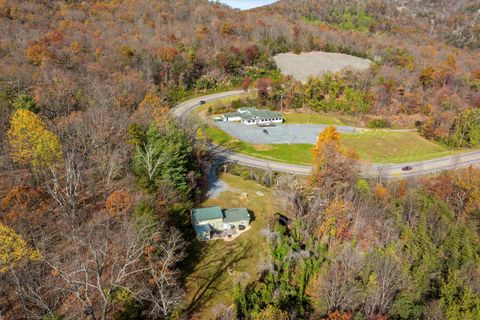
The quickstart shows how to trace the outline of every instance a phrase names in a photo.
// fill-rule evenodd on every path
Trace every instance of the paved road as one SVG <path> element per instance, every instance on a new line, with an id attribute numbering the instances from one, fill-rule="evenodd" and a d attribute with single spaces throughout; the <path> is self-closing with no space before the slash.
<path id="1" fill-rule="evenodd" d="M 400 164 L 362 164 L 361 172 L 363 176 L 370 177 L 382 176 L 389 178 L 415 176 L 430 174 L 450 169 L 463 167 L 480 164 L 480 150 L 471 152 L 448 156 L 431 160 Z M 311 168 L 307 166 L 296 165 L 266 160 L 259 159 L 216 147 L 215 148 L 219 158 L 223 158 L 226 161 L 235 161 L 241 164 L 248 166 L 265 169 L 270 168 L 270 170 L 302 175 L 306 175 L 310 173 Z M 188 115 L 191 110 L 199 106 L 201 101 L 208 102 L 232 96 L 241 96 L 245 92 L 241 90 L 230 91 L 203 96 L 184 102 L 173 108 L 173 114 L 177 117 L 182 117 Z M 402 171 L 402 167 L 407 165 L 412 166 L 414 170 L 408 171 Z"/>

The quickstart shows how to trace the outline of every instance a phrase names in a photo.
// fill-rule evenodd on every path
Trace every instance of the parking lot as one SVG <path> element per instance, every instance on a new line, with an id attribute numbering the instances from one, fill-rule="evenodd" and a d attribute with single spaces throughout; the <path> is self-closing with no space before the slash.
<path id="1" fill-rule="evenodd" d="M 240 123 L 226 122 L 214 122 L 218 127 L 230 135 L 240 140 L 253 144 L 315 144 L 318 134 L 325 129 L 326 125 L 312 124 L 282 124 L 271 127 L 260 127 L 256 125 L 245 125 Z M 342 133 L 355 133 L 357 129 L 353 127 L 343 126 L 336 126 L 338 131 Z"/>

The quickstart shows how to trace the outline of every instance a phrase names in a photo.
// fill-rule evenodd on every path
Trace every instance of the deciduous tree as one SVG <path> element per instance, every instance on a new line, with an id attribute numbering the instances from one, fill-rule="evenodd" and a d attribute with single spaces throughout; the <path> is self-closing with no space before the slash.
<path id="1" fill-rule="evenodd" d="M 9 131 L 7 133 L 11 149 L 12 158 L 17 162 L 21 164 L 30 164 L 34 167 L 51 167 L 54 163 L 60 159 L 61 155 L 59 138 L 52 132 L 48 130 L 44 121 L 39 116 L 28 110 L 24 109 L 20 109 L 13 114 Z"/>
<path id="2" fill-rule="evenodd" d="M 10 269 L 20 266 L 28 261 L 32 261 L 39 260 L 41 257 L 40 253 L 35 249 L 30 248 L 22 237 L 19 235 L 12 229 L 0 223 L 0 273 L 6 272 Z"/>

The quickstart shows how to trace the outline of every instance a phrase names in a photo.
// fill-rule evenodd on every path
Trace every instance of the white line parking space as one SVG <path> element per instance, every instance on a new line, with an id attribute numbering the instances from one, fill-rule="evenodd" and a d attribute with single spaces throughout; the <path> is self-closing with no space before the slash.
<path id="1" fill-rule="evenodd" d="M 226 122 L 215 122 L 215 125 L 230 135 L 240 140 L 254 144 L 310 144 L 314 145 L 320 132 L 321 132 L 325 129 L 326 125 L 310 124 L 280 124 L 270 127 L 261 127 L 254 125 L 248 126 L 240 123 Z M 356 133 L 356 128 L 345 126 L 336 126 L 338 131 L 342 133 Z"/>
<path id="2" fill-rule="evenodd" d="M 361 170 L 362 175 L 368 177 L 375 177 L 380 175 L 389 178 L 394 178 L 416 176 L 431 174 L 446 170 L 480 164 L 480 151 L 473 151 L 471 152 L 449 156 L 431 160 L 402 164 L 377 164 L 363 163 Z M 291 164 L 259 159 L 216 147 L 222 151 L 217 150 L 218 156 L 227 160 L 236 162 L 248 166 L 295 174 L 304 175 L 309 174 L 311 167 Z M 200 97 L 181 103 L 172 110 L 175 117 L 182 117 L 188 115 L 189 112 L 199 106 L 202 101 L 208 102 L 231 96 L 240 96 L 245 93 L 241 90 L 237 90 Z M 287 126 L 273 133 L 273 139 L 279 143 L 284 143 L 296 135 L 292 132 L 302 132 L 306 130 L 297 130 L 290 128 L 290 134 Z M 290 143 L 307 143 L 314 144 L 316 140 L 316 136 L 322 129 L 318 127 L 311 132 L 316 132 L 315 139 L 311 143 L 312 135 L 305 133 L 301 134 L 303 140 L 298 139 Z M 262 128 L 256 127 L 256 130 L 260 130 L 261 135 L 268 135 L 263 132 L 263 128 L 267 130 L 269 135 L 273 127 Z M 246 135 L 243 139 L 254 139 L 260 135 L 256 131 L 252 136 Z M 407 165 L 413 168 L 408 171 L 403 171 L 402 168 Z M 255 143 L 263 144 L 266 143 L 271 144 L 274 142 L 257 142 L 270 140 L 259 140 Z M 349 131 L 348 127 L 337 127 L 339 131 L 344 129 Z M 301 141 L 311 141 L 309 142 L 299 142 Z"/>

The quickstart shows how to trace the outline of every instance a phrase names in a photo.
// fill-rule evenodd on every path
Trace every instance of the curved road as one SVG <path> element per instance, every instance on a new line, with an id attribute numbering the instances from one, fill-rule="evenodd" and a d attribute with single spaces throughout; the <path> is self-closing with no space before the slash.
<path id="1" fill-rule="evenodd" d="M 430 174 L 445 170 L 469 166 L 480 163 L 480 151 L 472 151 L 474 152 L 463 153 L 435 159 L 410 163 L 398 164 L 370 164 L 366 163 L 362 164 L 361 172 L 363 176 L 370 177 L 382 176 L 390 178 L 416 176 Z M 216 147 L 219 157 L 229 161 L 234 161 L 247 166 L 289 173 L 302 175 L 306 175 L 310 173 L 311 167 L 260 159 L 253 157 L 233 152 L 222 148 Z M 190 111 L 201 105 L 201 101 L 208 102 L 234 96 L 240 96 L 246 93 L 242 90 L 235 90 L 221 93 L 212 94 L 196 98 L 183 102 L 172 109 L 173 113 L 175 117 L 183 117 L 189 114 Z M 409 171 L 402 171 L 402 167 L 407 165 L 413 166 L 413 170 Z"/>

